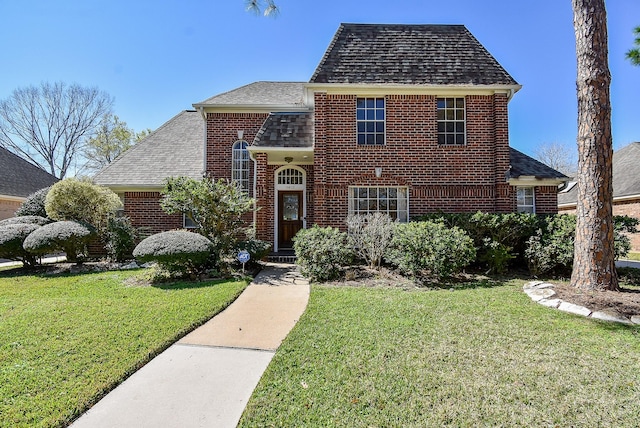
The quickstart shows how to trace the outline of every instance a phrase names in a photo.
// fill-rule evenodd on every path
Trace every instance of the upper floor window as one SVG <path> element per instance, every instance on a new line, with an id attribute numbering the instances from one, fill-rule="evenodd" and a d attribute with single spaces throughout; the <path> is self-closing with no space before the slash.
<path id="1" fill-rule="evenodd" d="M 465 98 L 438 98 L 437 101 L 438 140 L 438 144 L 445 145 L 463 145 L 466 143 L 465 132 Z"/>
<path id="2" fill-rule="evenodd" d="M 248 143 L 245 141 L 237 141 L 233 144 L 232 151 L 232 168 L 231 175 L 232 181 L 236 182 L 244 192 L 248 194 L 250 186 L 249 185 L 250 165 L 249 154 L 247 149 Z"/>
<path id="3" fill-rule="evenodd" d="M 534 187 L 517 187 L 517 212 L 535 213 L 535 204 Z"/>
<path id="4" fill-rule="evenodd" d="M 380 212 L 388 214 L 391 218 L 396 219 L 401 222 L 408 222 L 408 187 L 349 187 L 349 214 L 355 215 L 360 214 L 364 215 L 376 212 Z"/>
<path id="5" fill-rule="evenodd" d="M 385 98 L 357 98 L 356 114 L 357 124 L 357 142 L 361 145 L 385 145 Z"/>

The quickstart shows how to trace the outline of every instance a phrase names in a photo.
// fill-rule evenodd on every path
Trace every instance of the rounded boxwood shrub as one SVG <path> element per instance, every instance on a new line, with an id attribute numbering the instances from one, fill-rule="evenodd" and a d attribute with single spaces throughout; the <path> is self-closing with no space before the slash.
<path id="1" fill-rule="evenodd" d="M 4 258 L 12 260 L 22 261 L 25 266 L 32 266 L 36 264 L 37 260 L 36 256 L 30 252 L 24 249 L 23 244 L 26 238 L 40 226 L 36 224 L 24 223 L 14 223 L 0 226 L 0 258 Z"/>
<path id="2" fill-rule="evenodd" d="M 86 245 L 96 235 L 96 230 L 92 226 L 72 221 L 61 221 L 52 223 L 42 226 L 35 230 L 24 240 L 23 247 L 28 252 L 38 255 L 42 255 L 58 251 L 66 252 L 67 260 L 74 262 L 79 261 L 80 254 L 84 254 Z"/>
<path id="3" fill-rule="evenodd" d="M 402 271 L 415 277 L 420 277 L 426 271 L 438 279 L 460 271 L 475 259 L 476 253 L 473 241 L 468 234 L 458 227 L 448 228 L 440 222 L 415 222 L 396 225 L 391 243 L 385 255 L 385 260 L 396 266 Z"/>
<path id="4" fill-rule="evenodd" d="M 29 215 L 27 216 L 22 216 L 9 218 L 4 220 L 0 221 L 0 226 L 15 224 L 34 224 L 40 226 L 50 223 L 49 219 L 41 216 L 33 215 Z"/>
<path id="5" fill-rule="evenodd" d="M 199 234 L 185 231 L 169 231 L 160 233 L 150 236 L 139 243 L 133 251 L 133 256 L 141 262 L 145 262 L 154 261 L 171 272 L 176 272 L 189 273 L 202 271 L 207 266 L 207 262 L 214 248 L 213 243 L 207 238 Z"/>
<path id="6" fill-rule="evenodd" d="M 243 241 L 238 242 L 236 250 L 236 255 L 238 251 L 243 250 L 247 251 L 250 255 L 250 259 L 249 264 L 254 265 L 268 255 L 272 248 L 271 243 L 254 238 L 250 238 L 250 239 Z"/>
<path id="7" fill-rule="evenodd" d="M 129 217 L 112 217 L 108 220 L 106 230 L 103 235 L 103 239 L 105 243 L 104 247 L 111 259 L 120 262 L 129 259 L 132 255 L 133 249 L 135 248 L 138 235 L 136 228 L 132 225 Z"/>
<path id="8" fill-rule="evenodd" d="M 21 205 L 16 212 L 16 216 L 32 216 L 47 217 L 45 206 L 45 201 L 47 194 L 51 187 L 46 187 L 35 192 L 29 195 L 25 201 Z"/>
<path id="9" fill-rule="evenodd" d="M 293 239 L 297 262 L 301 269 L 302 274 L 308 277 L 313 281 L 327 281 L 339 277 L 341 272 L 341 267 L 350 264 L 354 255 L 348 241 L 347 234 L 331 227 L 322 228 L 316 225 L 311 228 L 300 230 Z"/>

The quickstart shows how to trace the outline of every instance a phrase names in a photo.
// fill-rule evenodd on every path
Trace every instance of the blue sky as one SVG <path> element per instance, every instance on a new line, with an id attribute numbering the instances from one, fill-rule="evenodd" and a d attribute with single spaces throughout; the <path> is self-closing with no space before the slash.
<path id="1" fill-rule="evenodd" d="M 324 0 L 277 0 L 282 12 L 276 19 L 246 13 L 243 0 L 113 0 L 98 2 L 83 0 L 0 0 L 0 99 L 7 98 L 15 88 L 57 81 L 98 87 L 115 97 L 115 113 L 137 131 L 146 128 L 155 129 L 182 110 L 213 95 L 259 80 L 288 81 L 308 81 L 341 22 L 368 23 L 407 23 L 464 24 L 523 87 L 510 103 L 510 141 L 512 146 L 532 155 L 541 143 L 557 142 L 575 144 L 577 114 L 575 86 L 576 67 L 571 0 L 458 0 L 454 2 L 419 0 Z M 615 149 L 640 139 L 640 67 L 634 67 L 623 56 L 633 45 L 633 27 L 640 25 L 640 2 L 636 0 L 608 0 L 610 70 L 612 74 L 613 131 Z"/>

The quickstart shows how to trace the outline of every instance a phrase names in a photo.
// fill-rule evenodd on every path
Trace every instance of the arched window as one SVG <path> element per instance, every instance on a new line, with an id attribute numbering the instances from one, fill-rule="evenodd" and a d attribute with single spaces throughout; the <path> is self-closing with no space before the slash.
<path id="1" fill-rule="evenodd" d="M 245 193 L 249 194 L 250 184 L 249 176 L 250 174 L 250 163 L 249 154 L 247 149 L 248 143 L 245 141 L 236 141 L 232 147 L 232 169 L 231 174 L 232 180 L 239 184 L 241 188 Z"/>

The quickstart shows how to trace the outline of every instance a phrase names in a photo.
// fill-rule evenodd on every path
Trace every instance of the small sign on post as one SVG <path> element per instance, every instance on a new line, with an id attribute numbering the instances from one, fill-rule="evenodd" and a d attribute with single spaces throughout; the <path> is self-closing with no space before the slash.
<path id="1" fill-rule="evenodd" d="M 240 250 L 237 256 L 237 260 L 241 263 L 242 263 L 242 272 L 244 276 L 245 270 L 245 263 L 246 263 L 250 260 L 250 256 L 249 252 L 245 250 Z"/>

